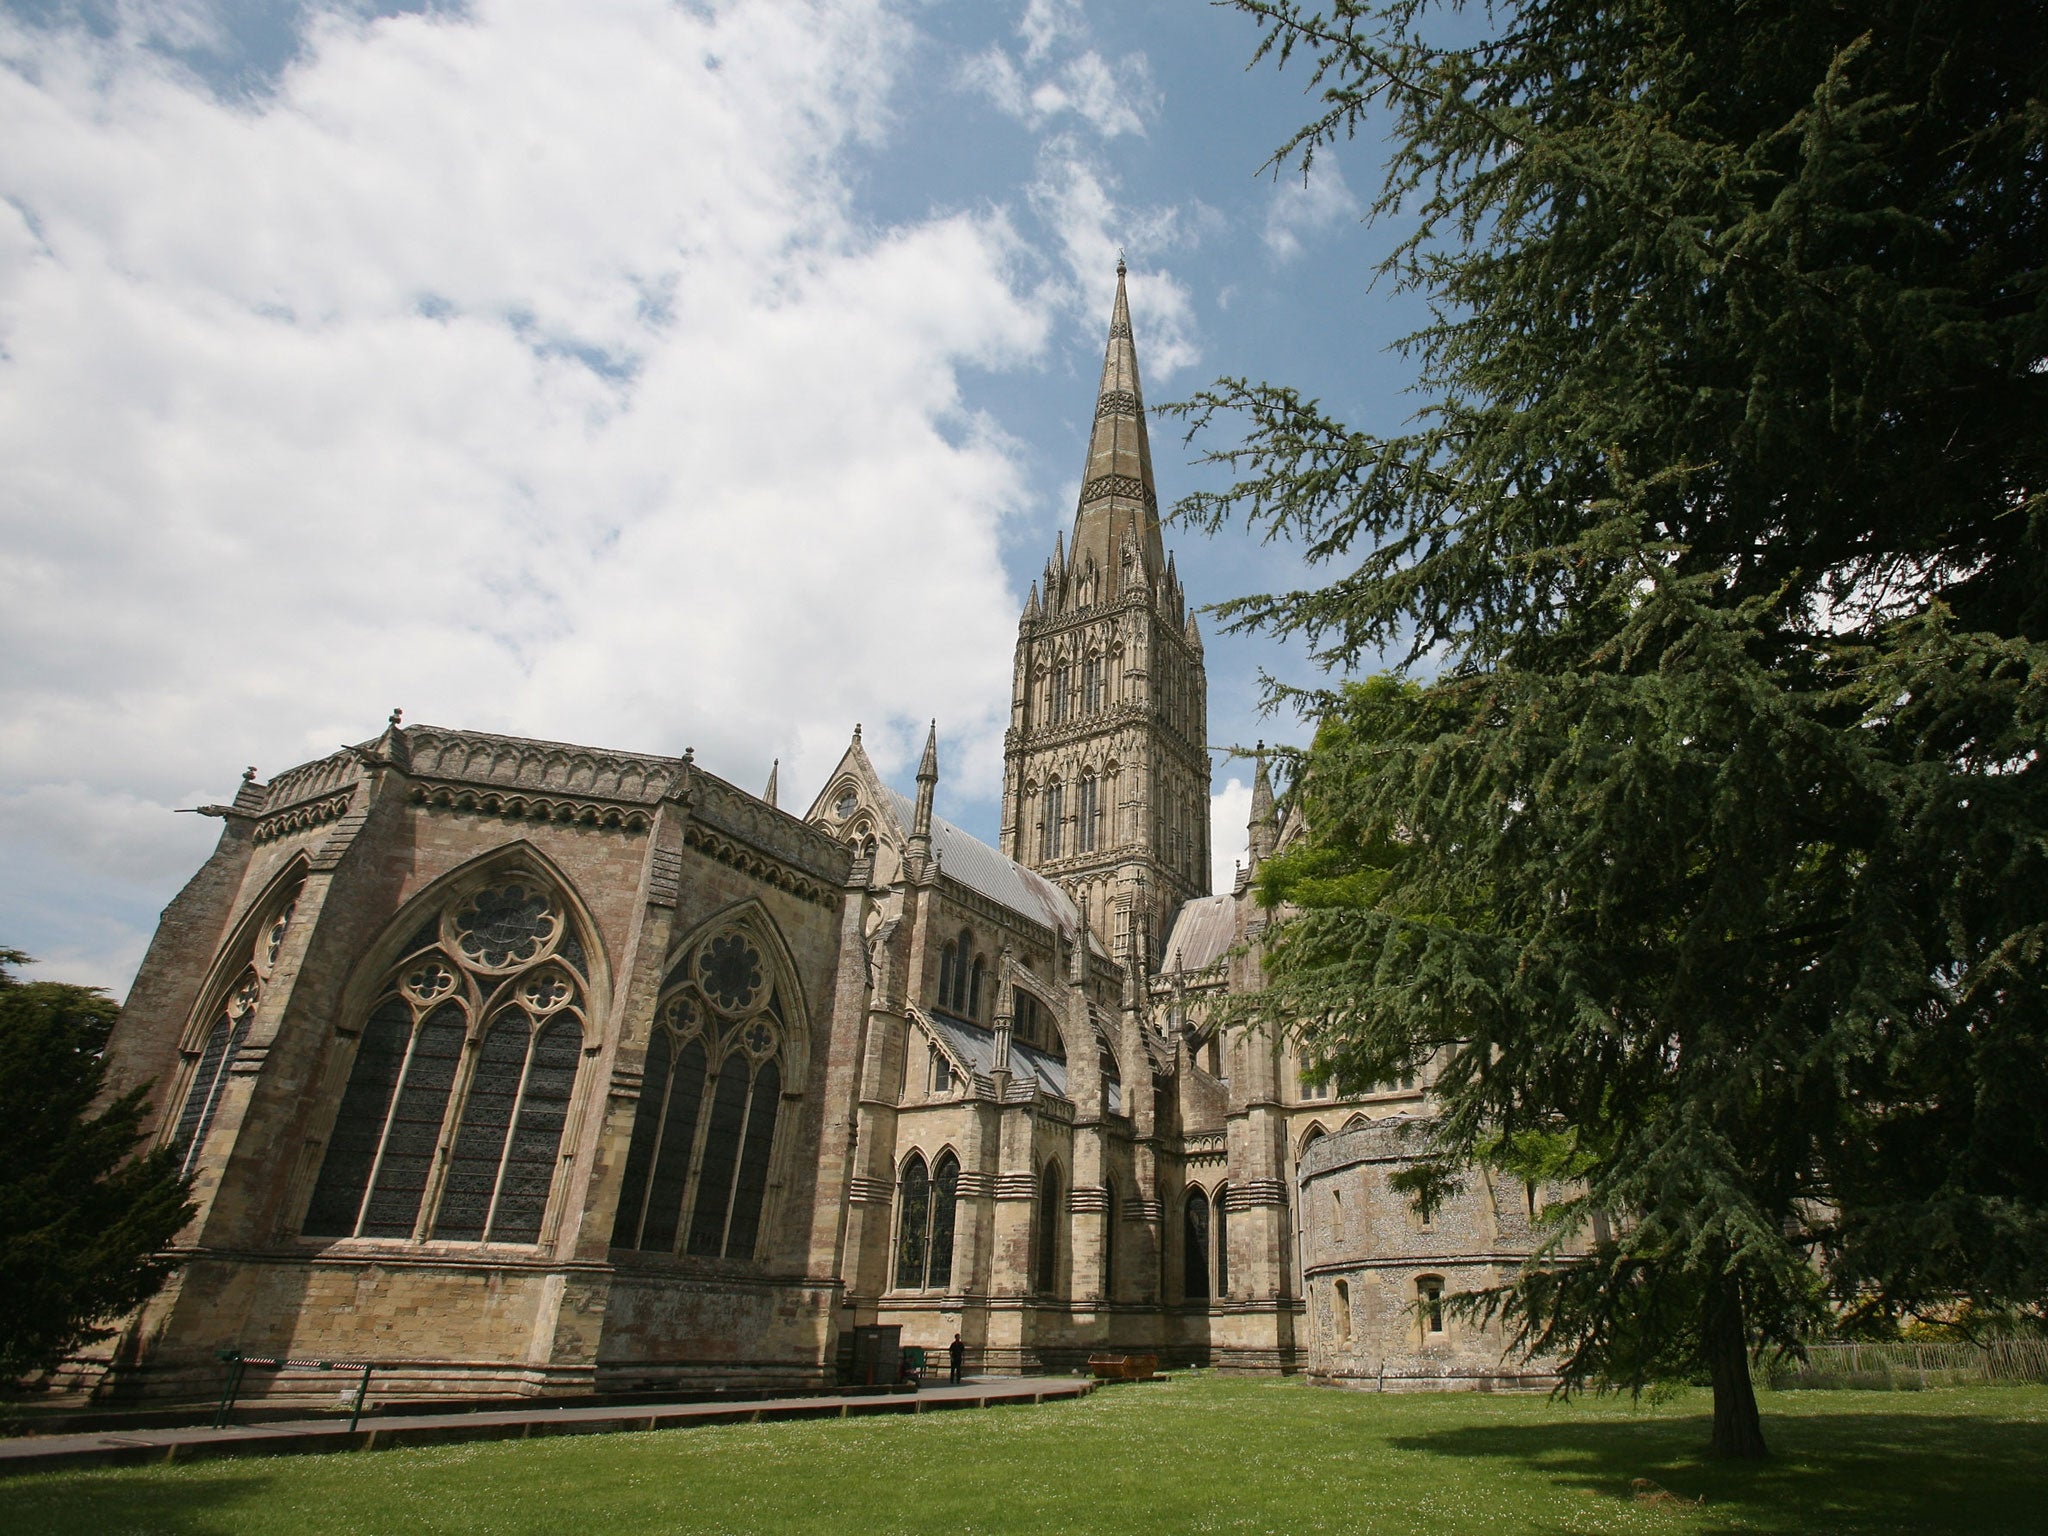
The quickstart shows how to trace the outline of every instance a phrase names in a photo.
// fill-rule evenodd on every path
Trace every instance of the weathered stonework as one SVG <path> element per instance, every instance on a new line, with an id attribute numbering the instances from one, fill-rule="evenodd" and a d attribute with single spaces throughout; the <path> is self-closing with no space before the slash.
<path id="1" fill-rule="evenodd" d="M 936 732 L 909 798 L 882 783 L 855 737 L 807 813 L 795 817 L 679 759 L 400 723 L 375 739 L 237 790 L 215 854 L 166 909 L 110 1047 L 112 1088 L 154 1082 L 158 1138 L 185 1150 L 199 1203 L 171 1283 L 126 1328 L 102 1371 L 109 1394 L 205 1396 L 218 1385 L 217 1350 L 376 1362 L 384 1397 L 806 1384 L 826 1380 L 851 1327 L 880 1321 L 936 1351 L 961 1334 L 974 1370 L 1063 1369 L 1102 1349 L 1348 1382 L 1479 1384 L 1519 1380 L 1490 1339 L 1417 1323 L 1418 1278 L 1484 1283 L 1529 1250 L 1528 1222 L 1472 1193 L 1421 1230 L 1384 1183 L 1403 1155 L 1397 1129 L 1428 1109 L 1426 1082 L 1333 1102 L 1307 1082 L 1284 1031 L 1223 1033 L 1211 1017 L 1219 997 L 1257 990 L 1262 918 L 1247 889 L 1208 897 L 1206 690 L 1200 638 L 1163 543 L 1121 273 L 1080 508 L 1020 623 L 999 852 L 935 818 Z M 1251 826 L 1255 863 L 1285 841 L 1261 764 Z M 318 1396 L 319 1382 L 284 1375 L 249 1385 Z"/>

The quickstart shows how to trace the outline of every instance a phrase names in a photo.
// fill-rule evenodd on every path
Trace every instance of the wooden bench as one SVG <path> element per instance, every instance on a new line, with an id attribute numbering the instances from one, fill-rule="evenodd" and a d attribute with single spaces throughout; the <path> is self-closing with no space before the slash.
<path id="1" fill-rule="evenodd" d="M 1099 1381 L 1144 1381 L 1154 1379 L 1157 1373 L 1158 1360 L 1156 1355 L 1123 1355 L 1099 1354 L 1090 1356 L 1087 1362 L 1095 1379 Z"/>

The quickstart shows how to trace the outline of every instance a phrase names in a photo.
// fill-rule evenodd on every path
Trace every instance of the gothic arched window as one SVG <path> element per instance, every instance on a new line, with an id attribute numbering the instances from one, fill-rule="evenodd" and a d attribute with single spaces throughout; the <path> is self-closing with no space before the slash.
<path id="1" fill-rule="evenodd" d="M 1091 772 L 1083 776 L 1079 783 L 1077 825 L 1077 852 L 1093 852 L 1097 845 L 1097 829 L 1098 787 L 1096 778 Z"/>
<path id="2" fill-rule="evenodd" d="M 981 1013 L 987 970 L 985 959 L 977 955 L 972 964 L 967 1005 L 967 1017 L 978 1020 Z"/>
<path id="3" fill-rule="evenodd" d="M 1069 707 L 1070 667 L 1064 660 L 1053 667 L 1051 675 L 1049 721 L 1055 724 L 1062 722 L 1067 718 Z"/>
<path id="4" fill-rule="evenodd" d="M 766 1193 L 784 1075 L 785 1010 L 767 961 L 749 932 L 735 927 L 710 936 L 671 970 L 650 1039 L 612 1239 L 612 1247 L 704 1257 L 753 1258 Z"/>
<path id="5" fill-rule="evenodd" d="M 1213 1244 L 1215 1251 L 1215 1294 L 1220 1300 L 1229 1296 L 1228 1206 L 1228 1185 L 1218 1186 L 1213 1199 Z"/>
<path id="6" fill-rule="evenodd" d="M 959 963 L 957 946 L 950 941 L 943 945 L 941 952 L 937 993 L 939 1007 L 950 1008 L 956 973 Z"/>
<path id="7" fill-rule="evenodd" d="M 539 1241 L 582 1052 L 587 958 L 558 893 L 534 875 L 512 872 L 450 897 L 416 933 L 387 975 L 365 1022 L 302 1230 L 306 1236 L 534 1243 Z"/>
<path id="8" fill-rule="evenodd" d="M 1058 859 L 1062 850 L 1062 821 L 1064 813 L 1064 784 L 1058 779 L 1051 779 L 1045 787 L 1043 797 L 1043 817 L 1041 825 L 1041 858 L 1045 860 Z"/>
<path id="9" fill-rule="evenodd" d="M 972 937 L 969 929 L 963 928 L 957 938 L 955 946 L 956 959 L 950 992 L 944 994 L 944 1006 L 956 1013 L 964 1013 L 968 1010 L 971 967 L 969 957 L 972 947 Z"/>
<path id="10" fill-rule="evenodd" d="M 951 1284 L 960 1166 L 952 1151 L 942 1153 L 928 1174 L 921 1154 L 913 1152 L 905 1164 L 899 1182 L 896 1288 L 909 1290 L 946 1289 Z"/>
<path id="11" fill-rule="evenodd" d="M 1084 662 L 1082 670 L 1083 711 L 1091 715 L 1100 711 L 1103 703 L 1103 658 L 1098 654 L 1091 654 Z"/>
<path id="12" fill-rule="evenodd" d="M 1061 1177 L 1057 1163 L 1049 1160 L 1042 1171 L 1039 1194 L 1039 1220 L 1035 1260 L 1035 1288 L 1042 1294 L 1052 1295 L 1057 1288 L 1059 1241 Z"/>
<path id="13" fill-rule="evenodd" d="M 899 1179 L 896 1285 L 899 1289 L 923 1289 L 929 1251 L 930 1197 L 930 1178 L 923 1156 L 913 1152 L 905 1164 Z"/>
<path id="14" fill-rule="evenodd" d="M 1198 1187 L 1187 1190 L 1184 1205 L 1183 1290 L 1188 1301 L 1207 1300 L 1209 1293 L 1210 1202 Z"/>
<path id="15" fill-rule="evenodd" d="M 181 1150 L 181 1176 L 190 1176 L 197 1166 L 231 1073 L 250 1028 L 261 992 L 274 969 L 295 910 L 300 885 L 293 883 L 268 920 L 261 924 L 244 968 L 212 1011 L 207 1031 L 198 1045 L 195 1064 L 171 1133 L 171 1144 Z"/>
<path id="16" fill-rule="evenodd" d="M 1117 1185 L 1113 1178 L 1107 1178 L 1104 1185 L 1105 1201 L 1101 1256 L 1101 1287 L 1103 1300 L 1114 1302 L 1117 1272 L 1116 1260 L 1119 1234 L 1119 1202 Z"/>

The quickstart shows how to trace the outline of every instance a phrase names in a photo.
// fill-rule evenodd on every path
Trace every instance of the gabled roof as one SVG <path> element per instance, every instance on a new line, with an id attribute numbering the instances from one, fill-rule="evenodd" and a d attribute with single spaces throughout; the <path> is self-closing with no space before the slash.
<path id="1" fill-rule="evenodd" d="M 1163 974 L 1199 972 L 1211 966 L 1228 951 L 1235 939 L 1235 898 L 1228 893 L 1187 900 L 1177 909 L 1163 949 L 1164 959 Z"/>
<path id="2" fill-rule="evenodd" d="M 1065 891 L 1035 871 L 1026 868 L 934 814 L 931 825 L 932 845 L 942 873 L 981 895 L 1033 921 L 1070 937 L 1082 927 L 1079 908 Z M 916 810 L 911 799 L 884 785 L 880 794 L 900 826 L 908 826 Z M 1091 932 L 1089 940 L 1092 953 L 1106 957 L 1106 953 Z"/>

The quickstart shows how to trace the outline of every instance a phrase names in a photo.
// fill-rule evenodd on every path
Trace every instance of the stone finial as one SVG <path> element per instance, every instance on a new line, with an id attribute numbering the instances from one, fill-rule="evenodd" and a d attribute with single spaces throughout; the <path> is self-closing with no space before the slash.
<path id="1" fill-rule="evenodd" d="M 245 783 L 252 783 L 256 780 L 258 771 L 256 766 L 252 765 L 246 767 L 242 775 L 242 781 Z"/>
<path id="2" fill-rule="evenodd" d="M 779 768 L 779 758 L 772 760 L 771 769 L 762 798 L 769 807 L 777 807 Z"/>
<path id="3" fill-rule="evenodd" d="M 401 707 L 393 707 L 387 720 L 388 728 L 397 729 L 402 726 L 403 712 Z"/>
<path id="4" fill-rule="evenodd" d="M 861 742 L 862 738 L 862 724 L 857 721 L 853 728 L 852 737 L 852 741 L 857 744 Z"/>

